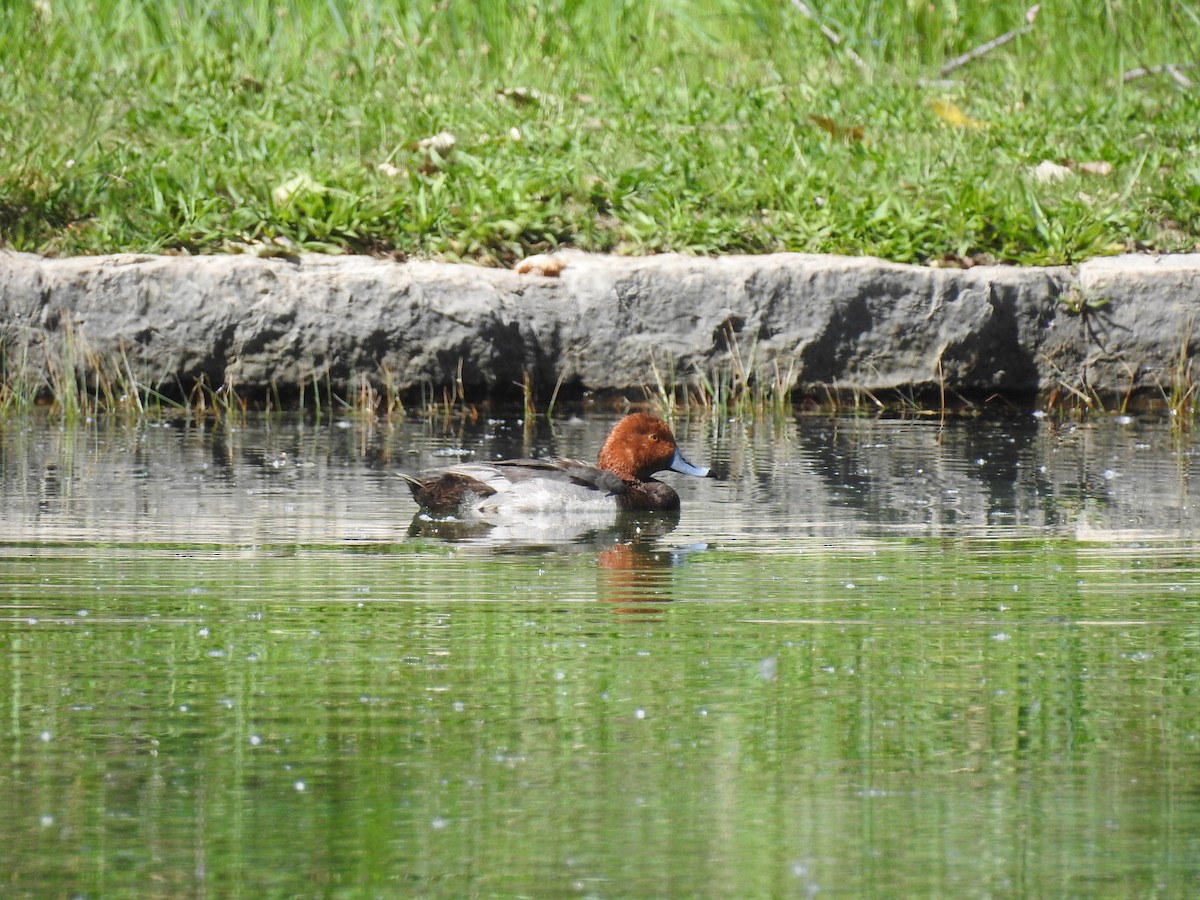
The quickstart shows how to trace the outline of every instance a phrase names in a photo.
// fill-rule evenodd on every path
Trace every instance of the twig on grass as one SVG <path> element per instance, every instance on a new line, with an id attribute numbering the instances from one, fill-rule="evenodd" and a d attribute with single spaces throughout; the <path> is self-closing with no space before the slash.
<path id="1" fill-rule="evenodd" d="M 1037 4 L 1028 9 L 1024 15 L 1025 23 L 1019 27 L 1003 34 L 945 63 L 938 72 L 943 77 L 959 68 L 987 54 L 1031 30 L 1041 5 Z"/>
<path id="2" fill-rule="evenodd" d="M 1135 68 L 1126 72 L 1122 75 L 1122 83 L 1128 83 L 1140 78 L 1160 74 L 1167 74 L 1181 87 L 1186 90 L 1192 90 L 1196 84 L 1182 72 L 1183 66 L 1172 63 L 1167 63 L 1159 65 Z"/>

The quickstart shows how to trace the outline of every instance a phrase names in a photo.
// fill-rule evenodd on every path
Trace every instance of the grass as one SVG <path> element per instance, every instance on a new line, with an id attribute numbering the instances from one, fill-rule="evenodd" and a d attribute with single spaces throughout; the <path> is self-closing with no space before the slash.
<path id="1" fill-rule="evenodd" d="M 0 333 L 0 424 L 17 417 L 46 414 L 69 423 L 98 420 L 151 421 L 178 420 L 238 426 L 252 413 L 276 415 L 299 411 L 316 419 L 356 419 L 369 425 L 379 422 L 389 426 L 413 416 L 449 427 L 487 415 L 515 413 L 501 396 L 468 397 L 460 366 L 452 384 L 422 383 L 418 391 L 404 392 L 397 387 L 394 372 L 384 367 L 374 372 L 360 371 L 335 382 L 328 367 L 312 368 L 309 381 L 284 394 L 275 384 L 263 391 L 242 392 L 231 372 L 219 386 L 202 376 L 189 386 L 166 383 L 134 370 L 125 352 L 105 356 L 91 351 L 82 335 L 64 326 L 62 339 L 55 343 L 23 340 Z M 655 383 L 642 386 L 640 399 L 623 394 L 574 395 L 563 402 L 564 370 L 544 404 L 529 372 L 514 386 L 520 389 L 520 414 L 526 426 L 591 409 L 647 409 L 670 420 L 697 418 L 713 421 L 781 421 L 796 415 L 910 416 L 975 417 L 989 410 L 1007 413 L 1016 408 L 1002 396 L 975 399 L 948 394 L 944 384 L 878 393 L 861 386 L 823 385 L 823 394 L 799 394 L 795 366 L 759 359 L 755 344 L 742 348 L 730 332 L 726 355 L 681 371 L 670 356 L 648 358 Z M 1041 410 L 1055 418 L 1086 418 L 1135 411 L 1168 415 L 1182 429 L 1191 427 L 1200 412 L 1190 333 L 1183 338 L 1175 363 L 1158 383 L 1158 394 L 1135 395 L 1134 373 L 1123 396 L 1103 396 L 1088 384 L 1086 373 L 1060 373 L 1059 384 L 1039 399 Z"/>
<path id="2" fill-rule="evenodd" d="M 870 254 L 905 262 L 952 260 L 1066 263 L 1127 248 L 1190 249 L 1200 240 L 1200 99 L 1175 76 L 1200 81 L 1200 3 L 1129 0 L 1066 0 L 1045 6 L 1025 34 L 941 77 L 944 63 L 1021 24 L 1027 1 L 974 4 L 872 0 L 807 5 L 842 42 L 836 47 L 787 0 L 533 0 L 529 2 L 275 2 L 149 4 L 128 0 L 46 0 L 4 6 L 0 18 L 0 247 L 45 253 L 326 251 L 409 255 L 499 264 L 560 246 L 621 253 L 798 251 Z M 1047 159 L 1070 170 L 1060 180 L 1040 181 L 1032 169 Z M 455 136 L 453 148 L 421 142 L 442 132 Z M 1126 81 L 1125 72 L 1177 65 Z"/>
<path id="3" fill-rule="evenodd" d="M 673 360 L 668 357 L 660 368 L 659 361 L 652 356 L 650 362 L 656 384 L 644 388 L 646 399 L 659 414 L 668 419 L 695 411 L 719 419 L 747 419 L 784 418 L 792 414 L 792 395 L 796 382 L 795 366 L 789 363 L 785 369 L 776 358 L 769 366 L 757 359 L 757 344 L 752 344 L 745 353 L 732 329 L 727 329 L 724 338 L 728 353 L 722 358 L 703 366 L 696 365 L 690 374 L 678 372 Z"/>
<path id="4" fill-rule="evenodd" d="M 32 340 L 28 334 L 0 332 L 0 421 L 9 416 L 28 414 L 40 408 L 50 408 L 63 419 L 74 421 L 106 415 L 136 420 L 186 409 L 187 405 L 172 397 L 173 391 L 142 373 L 137 373 L 123 351 L 107 356 L 96 353 L 88 344 L 85 337 L 64 320 L 62 324 L 62 339 L 56 345 L 42 339 Z M 203 387 L 198 384 L 193 395 Z"/>

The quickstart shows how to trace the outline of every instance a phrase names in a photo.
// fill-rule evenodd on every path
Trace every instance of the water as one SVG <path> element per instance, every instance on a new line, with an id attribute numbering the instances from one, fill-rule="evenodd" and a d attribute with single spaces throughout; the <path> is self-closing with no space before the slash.
<path id="1" fill-rule="evenodd" d="M 592 457 L 612 420 L 598 417 L 528 430 L 513 421 L 461 425 L 255 422 L 233 430 L 165 426 L 67 428 L 6 421 L 0 450 L 0 896 L 1160 896 L 1193 896 L 1200 882 L 1200 517 L 1191 482 L 1198 441 L 1156 423 L 1121 420 L 1067 427 L 1033 419 L 952 424 L 813 418 L 777 425 L 679 426 L 690 459 L 729 468 L 725 482 L 666 475 L 684 499 L 680 518 L 463 530 L 420 522 L 398 472 L 496 456 L 554 452 Z"/>

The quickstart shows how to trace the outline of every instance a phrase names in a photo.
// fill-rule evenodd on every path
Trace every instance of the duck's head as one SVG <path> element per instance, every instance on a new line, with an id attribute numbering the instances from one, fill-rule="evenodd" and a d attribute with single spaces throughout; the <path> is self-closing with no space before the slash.
<path id="1" fill-rule="evenodd" d="M 657 472 L 668 470 L 700 477 L 708 476 L 711 470 L 690 463 L 679 450 L 670 427 L 662 419 L 643 413 L 635 413 L 622 418 L 613 428 L 599 454 L 597 466 L 613 473 L 625 481 L 647 481 Z"/>

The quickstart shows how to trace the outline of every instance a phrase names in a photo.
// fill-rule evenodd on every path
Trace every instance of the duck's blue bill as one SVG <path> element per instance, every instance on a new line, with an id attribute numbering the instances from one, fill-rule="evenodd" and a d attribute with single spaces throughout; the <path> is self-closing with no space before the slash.
<path id="1" fill-rule="evenodd" d="M 706 467 L 701 467 L 690 463 L 677 449 L 669 466 L 670 470 L 689 475 L 700 477 L 707 477 L 711 471 Z"/>

